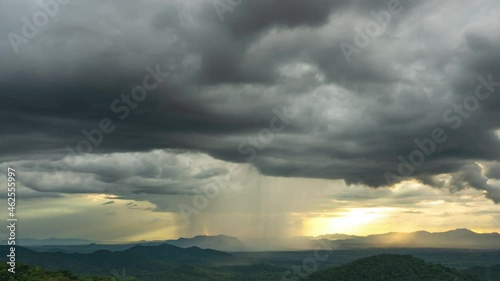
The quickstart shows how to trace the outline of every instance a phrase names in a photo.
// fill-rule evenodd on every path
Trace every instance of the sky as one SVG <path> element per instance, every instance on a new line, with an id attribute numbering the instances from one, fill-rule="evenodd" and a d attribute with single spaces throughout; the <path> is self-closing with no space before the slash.
<path id="1" fill-rule="evenodd" d="M 193 0 L 99 1 L 57 0 L 25 1 L 5 0 L 0 2 L 0 170 L 16 169 L 18 237 L 43 238 L 78 238 L 109 242 L 170 239 L 198 235 L 226 234 L 242 238 L 304 236 L 338 233 L 364 235 L 394 231 L 444 231 L 463 227 L 479 232 L 500 232 L 500 3 L 495 0 L 457 1 L 418 1 Z M 5 202 L 8 194 L 4 188 L 0 199 Z M 4 183 L 8 178 L 6 171 L 0 177 Z"/>

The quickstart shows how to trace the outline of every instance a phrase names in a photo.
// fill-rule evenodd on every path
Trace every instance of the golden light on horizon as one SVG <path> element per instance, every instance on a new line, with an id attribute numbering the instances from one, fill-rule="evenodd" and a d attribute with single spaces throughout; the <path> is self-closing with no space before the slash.
<path id="1" fill-rule="evenodd" d="M 112 199 L 117 197 L 116 195 L 106 194 L 85 194 L 84 197 L 93 201 L 97 201 L 108 200 L 108 201 Z"/>
<path id="2" fill-rule="evenodd" d="M 385 218 L 392 212 L 394 208 L 350 208 L 343 212 L 328 214 L 332 216 L 325 216 L 313 218 L 305 222 L 307 235 L 314 236 L 325 234 L 332 234 L 337 233 L 357 235 L 363 235 L 371 232 L 373 228 L 372 226 L 381 220 Z"/>

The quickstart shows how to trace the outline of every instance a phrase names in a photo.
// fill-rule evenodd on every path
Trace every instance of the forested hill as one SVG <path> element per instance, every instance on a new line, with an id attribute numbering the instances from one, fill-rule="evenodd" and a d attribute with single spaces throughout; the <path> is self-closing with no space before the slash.
<path id="1" fill-rule="evenodd" d="M 386 254 L 360 259 L 349 264 L 320 271 L 311 275 L 307 281 L 401 281 L 481 281 L 482 279 L 465 274 L 453 269 L 445 267 L 440 265 L 428 263 L 422 260 L 406 255 L 390 255 Z"/>
<path id="2" fill-rule="evenodd" d="M 123 252 L 117 252 L 99 251 L 92 254 L 80 254 L 38 253 L 28 250 L 22 251 L 25 259 L 29 257 L 33 264 L 29 266 L 16 263 L 16 274 L 9 273 L 5 262 L 0 263 L 0 281 L 121 281 L 125 280 L 154 281 L 174 280 L 179 281 L 277 281 L 281 280 L 298 281 L 298 276 L 287 277 L 287 272 L 298 266 L 296 262 L 275 264 L 270 260 L 261 260 L 259 264 L 251 263 L 251 259 L 244 263 L 228 264 L 222 265 L 220 261 L 237 260 L 236 256 L 221 252 L 196 248 L 184 249 L 169 245 L 161 245 L 155 247 L 137 246 Z M 498 281 L 498 266 L 484 267 L 474 267 L 465 271 L 479 277 L 474 277 L 463 272 L 437 264 L 428 263 L 423 260 L 407 255 L 384 254 L 360 259 L 348 264 L 319 271 L 299 280 L 310 281 Z M 43 263 L 51 272 L 36 266 Z M 121 274 L 112 268 L 122 269 Z M 100 277 L 81 277 L 83 276 L 102 276 Z M 207 264 L 207 259 L 214 262 Z"/>
<path id="3" fill-rule="evenodd" d="M 487 280 L 498 281 L 500 281 L 500 264 L 499 264 L 487 267 L 481 266 L 475 266 L 471 268 L 465 270 L 464 272 L 478 276 L 479 276 Z"/>
<path id="4" fill-rule="evenodd" d="M 104 276 L 84 277 L 80 277 L 76 276 L 69 271 L 65 270 L 59 271 L 49 271 L 44 269 L 37 266 L 33 266 L 17 264 L 16 267 L 16 272 L 15 274 L 8 272 L 9 266 L 5 263 L 0 263 L 0 280 L 3 281 L 116 281 L 117 278 L 110 276 Z M 135 281 L 135 279 L 131 278 L 121 278 L 120 281 Z"/>

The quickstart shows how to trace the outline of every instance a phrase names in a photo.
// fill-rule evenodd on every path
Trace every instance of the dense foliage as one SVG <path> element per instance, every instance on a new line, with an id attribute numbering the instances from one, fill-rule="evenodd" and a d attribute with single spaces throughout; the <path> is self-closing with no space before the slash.
<path id="1" fill-rule="evenodd" d="M 105 277 L 100 276 L 86 277 L 78 277 L 74 275 L 70 272 L 66 270 L 56 271 L 49 271 L 37 266 L 30 266 L 26 265 L 16 264 L 15 274 L 8 272 L 9 265 L 2 263 L 0 265 L 0 280 L 3 281 L 117 281 L 117 278 L 109 276 Z M 136 279 L 130 279 L 120 278 L 120 281 L 132 281 Z"/>
<path id="2" fill-rule="evenodd" d="M 360 259 L 349 264 L 329 269 L 312 274 L 308 281 L 400 281 L 479 281 L 483 279 L 480 279 L 460 272 L 454 269 L 435 264 L 427 263 L 424 261 L 411 256 L 395 255 L 379 255 L 371 257 Z"/>
<path id="3" fill-rule="evenodd" d="M 285 280 L 299 281 L 299 275 L 286 273 L 297 267 L 305 257 L 309 257 L 314 253 L 306 252 L 296 252 L 268 253 L 264 256 L 240 256 L 212 250 L 204 250 L 194 247 L 185 249 L 169 245 L 139 246 L 123 251 L 114 252 L 103 250 L 88 254 L 38 253 L 19 246 L 21 263 L 30 264 L 30 266 L 17 264 L 15 276 L 7 271 L 7 264 L 2 262 L 0 268 L 0 281 L 123 281 L 127 280 L 150 281 L 162 281 L 166 280 L 187 281 L 277 281 Z M 447 267 L 427 262 L 409 255 L 379 254 L 365 258 L 344 260 L 340 257 L 342 253 L 338 252 L 335 261 L 341 266 L 331 267 L 331 263 L 319 264 L 321 270 L 300 280 L 309 281 L 436 281 L 498 281 L 499 266 L 483 267 L 475 267 L 465 271 L 471 275 Z M 458 255 L 455 260 L 462 261 Z M 83 276 L 102 276 L 100 277 L 81 277 Z M 480 262 L 478 264 L 489 264 Z"/>
<path id="4" fill-rule="evenodd" d="M 494 265 L 489 267 L 475 266 L 463 271 L 469 274 L 478 276 L 486 280 L 493 281 L 500 281 L 500 265 Z"/>
<path id="5" fill-rule="evenodd" d="M 17 248 L 20 257 L 20 261 L 26 264 L 36 265 L 51 270 L 65 269 L 77 275 L 108 275 L 116 270 L 125 269 L 126 275 L 141 281 L 162 281 L 166 280 L 185 281 L 218 281 L 222 280 L 241 281 L 269 281 L 280 280 L 283 273 L 288 268 L 280 266 L 255 264 L 250 261 L 239 259 L 232 255 L 227 253 L 208 249 L 204 250 L 196 247 L 184 248 L 165 244 L 156 246 L 135 246 L 124 251 L 113 252 L 105 250 L 100 250 L 90 254 L 39 253 L 22 247 Z"/>

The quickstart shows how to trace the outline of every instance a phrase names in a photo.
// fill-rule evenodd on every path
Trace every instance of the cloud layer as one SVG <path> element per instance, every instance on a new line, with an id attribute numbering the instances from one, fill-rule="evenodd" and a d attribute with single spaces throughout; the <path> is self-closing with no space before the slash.
<path id="1" fill-rule="evenodd" d="M 387 4 L 364 1 L 244 1 L 225 13 L 223 22 L 210 1 L 150 1 L 144 3 L 130 1 L 73 1 L 60 7 L 59 12 L 27 43 L 19 46 L 19 54 L 13 51 L 7 35 L 11 32 L 22 35 L 23 17 L 29 18 L 40 9 L 36 1 L 5 1 L 0 12 L 0 50 L 1 144 L 2 162 L 24 163 L 31 174 L 23 178 L 24 184 L 35 191 L 56 193 L 108 193 L 126 197 L 133 193 L 139 200 L 142 194 L 189 194 L 190 188 L 203 184 L 204 172 L 225 173 L 228 164 L 196 172 L 177 163 L 157 150 L 168 149 L 209 155 L 224 162 L 241 163 L 251 161 L 260 173 L 272 176 L 341 179 L 347 183 L 379 187 L 389 185 L 384 174 L 388 171 L 399 176 L 400 156 L 406 159 L 419 147 L 414 141 L 432 138 L 433 129 L 442 128 L 448 140 L 436 146 L 435 151 L 407 177 L 435 187 L 459 190 L 469 187 L 484 191 L 489 199 L 500 202 L 500 188 L 487 179 L 499 179 L 500 142 L 496 133 L 500 128 L 500 87 L 494 86 L 487 99 L 471 103 L 478 86 L 483 85 L 482 93 L 488 89 L 477 77 L 500 81 L 500 35 L 499 6 L 492 0 L 465 2 L 444 1 L 400 2 L 401 12 L 393 15 L 382 33 L 347 60 L 340 46 L 342 42 L 355 45 L 359 30 L 375 19 L 372 14 L 388 10 Z M 79 142 L 86 139 L 82 131 L 97 129 L 102 118 L 110 118 L 117 129 L 103 136 L 103 142 L 92 148 L 92 155 L 77 156 L 77 163 L 62 171 L 64 180 L 58 183 L 48 168 L 65 159 L 68 146 L 76 150 Z M 129 95 L 134 87 L 142 84 L 148 66 L 158 66 L 170 76 L 136 106 L 128 105 L 130 112 L 126 117 L 112 105 L 117 98 L 125 106 L 122 94 Z M 279 118 L 276 124 L 287 127 L 264 142 L 259 134 L 285 107 L 296 113 L 291 123 Z"/>

